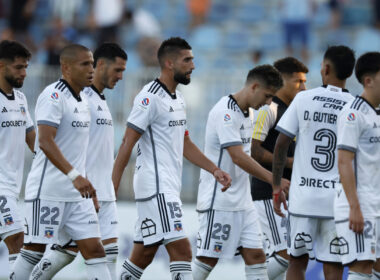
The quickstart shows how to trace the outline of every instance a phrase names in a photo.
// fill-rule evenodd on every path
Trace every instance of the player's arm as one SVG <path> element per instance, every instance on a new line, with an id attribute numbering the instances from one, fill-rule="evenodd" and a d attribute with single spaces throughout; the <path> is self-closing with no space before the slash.
<path id="1" fill-rule="evenodd" d="M 124 136 L 116 158 L 114 164 L 112 175 L 112 179 L 115 190 L 115 194 L 117 194 L 123 172 L 129 161 L 133 148 L 138 140 L 140 140 L 141 134 L 132 128 L 128 127 L 127 128 Z"/>
<path id="2" fill-rule="evenodd" d="M 262 141 L 254 139 L 252 139 L 251 148 L 251 156 L 259 163 L 263 165 L 272 165 L 273 161 L 273 153 L 272 153 L 263 147 L 262 146 Z M 293 157 L 287 157 L 286 160 L 286 165 L 284 165 L 288 168 L 291 168 L 293 164 Z"/>
<path id="3" fill-rule="evenodd" d="M 349 228 L 357 233 L 362 233 L 364 226 L 364 221 L 360 206 L 360 205 L 356 190 L 356 181 L 352 163 L 355 157 L 355 153 L 347 150 L 339 149 L 338 152 L 338 166 L 340 177 L 341 182 L 348 201 L 350 207 L 349 222 Z"/>
<path id="4" fill-rule="evenodd" d="M 223 185 L 222 191 L 226 191 L 231 184 L 231 180 L 230 176 L 219 168 L 210 160 L 206 157 L 192 141 L 189 135 L 185 135 L 184 140 L 184 151 L 183 153 L 184 157 L 192 163 L 205 170 L 209 172 L 214 176 L 217 181 Z"/>
<path id="5" fill-rule="evenodd" d="M 58 128 L 44 124 L 38 124 L 38 136 L 39 146 L 51 163 L 56 167 L 62 172 L 67 175 L 69 175 L 69 172 L 75 170 L 63 155 L 59 148 L 56 144 L 54 139 Z M 71 174 L 76 178 L 72 178 L 72 181 L 75 188 L 81 193 L 82 197 L 87 197 L 85 198 L 96 196 L 96 191 L 88 180 L 81 176 L 77 174 Z"/>
<path id="6" fill-rule="evenodd" d="M 31 130 L 27 132 L 25 137 L 25 141 L 31 151 L 34 153 L 35 138 L 36 136 L 35 129 L 31 129 Z"/>

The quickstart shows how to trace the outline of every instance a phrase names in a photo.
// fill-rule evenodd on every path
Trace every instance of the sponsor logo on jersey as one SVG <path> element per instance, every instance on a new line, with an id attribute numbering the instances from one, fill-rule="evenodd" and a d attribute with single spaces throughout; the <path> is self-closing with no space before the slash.
<path id="1" fill-rule="evenodd" d="M 214 251 L 218 253 L 220 253 L 222 250 L 222 244 L 220 243 L 216 243 L 214 246 Z"/>
<path id="2" fill-rule="evenodd" d="M 183 120 L 173 120 L 169 121 L 169 124 L 168 122 L 169 127 L 182 126 L 186 125 L 186 119 L 181 119 Z"/>
<path id="3" fill-rule="evenodd" d="M 356 117 L 354 113 L 350 113 L 347 117 L 347 120 L 349 121 L 353 121 L 357 118 Z"/>
<path id="4" fill-rule="evenodd" d="M 13 224 L 14 222 L 12 217 L 10 216 L 6 217 L 4 217 L 4 221 L 5 225 L 9 225 L 8 226 Z"/>
<path id="5" fill-rule="evenodd" d="M 26 113 L 26 110 L 24 106 L 20 106 L 20 110 L 23 115 L 27 114 Z"/>
<path id="6" fill-rule="evenodd" d="M 174 224 L 174 230 L 179 232 L 183 230 L 182 225 L 183 224 L 179 221 L 175 221 Z"/>
<path id="7" fill-rule="evenodd" d="M 240 130 L 244 130 L 244 126 L 243 123 L 240 129 Z"/>
<path id="8" fill-rule="evenodd" d="M 141 102 L 142 105 L 144 106 L 148 106 L 150 102 L 149 98 L 144 98 Z"/>
<path id="9" fill-rule="evenodd" d="M 375 137 L 370 137 L 369 140 L 370 143 L 380 143 L 380 136 L 373 136 Z"/>
<path id="10" fill-rule="evenodd" d="M 299 185 L 300 186 L 302 187 L 303 186 L 319 188 L 324 188 L 328 189 L 332 188 L 333 190 L 335 187 L 335 183 L 337 183 L 333 180 L 325 180 L 317 178 L 313 178 L 301 177 L 301 181 Z"/>
<path id="11" fill-rule="evenodd" d="M 51 94 L 51 98 L 54 100 L 56 100 L 60 97 L 59 96 L 57 92 L 55 92 Z"/>
<path id="12" fill-rule="evenodd" d="M 97 110 L 98 111 L 103 111 L 101 107 L 100 106 L 99 104 Z"/>
<path id="13" fill-rule="evenodd" d="M 107 125 L 112 126 L 112 120 L 106 119 L 97 119 L 96 122 L 97 125 Z"/>
<path id="14" fill-rule="evenodd" d="M 54 230 L 52 229 L 45 229 L 45 235 L 43 235 L 47 238 L 52 238 L 54 235 Z"/>
<path id="15" fill-rule="evenodd" d="M 231 116 L 229 114 L 225 114 L 224 117 L 224 121 L 226 121 L 226 122 L 230 120 L 231 120 Z"/>
<path id="16" fill-rule="evenodd" d="M 1 123 L 1 127 L 17 127 L 24 126 L 26 125 L 26 121 L 20 120 L 15 120 L 13 121 L 4 121 Z"/>
<path id="17" fill-rule="evenodd" d="M 169 111 L 170 112 L 174 112 L 174 111 L 171 105 Z"/>
<path id="18" fill-rule="evenodd" d="M 79 113 L 78 109 L 75 107 L 74 112 L 75 113 Z"/>
<path id="19" fill-rule="evenodd" d="M 76 127 L 85 128 L 89 127 L 89 123 L 91 122 L 87 121 L 83 122 L 84 121 L 73 121 L 72 123 L 72 127 Z"/>
<path id="20" fill-rule="evenodd" d="M 7 113 L 8 111 L 5 106 L 4 108 L 3 106 L 2 113 Z"/>

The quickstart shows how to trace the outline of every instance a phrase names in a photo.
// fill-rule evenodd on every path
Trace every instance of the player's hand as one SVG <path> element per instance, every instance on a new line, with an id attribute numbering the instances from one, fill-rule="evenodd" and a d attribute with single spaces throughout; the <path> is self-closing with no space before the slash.
<path id="1" fill-rule="evenodd" d="M 78 176 L 73 182 L 74 187 L 78 190 L 83 198 L 89 198 L 96 197 L 96 191 L 93 187 L 91 183 L 85 178 L 81 176 Z"/>
<path id="2" fill-rule="evenodd" d="M 281 203 L 286 211 L 287 210 L 288 210 L 286 198 L 285 193 L 281 190 L 278 192 L 273 192 L 273 204 L 274 210 L 276 214 L 282 217 L 285 217 L 285 215 L 281 210 Z"/>
<path id="3" fill-rule="evenodd" d="M 290 181 L 286 179 L 282 178 L 281 181 L 281 190 L 285 192 L 286 193 L 290 192 L 289 191 L 290 185 Z"/>
<path id="4" fill-rule="evenodd" d="M 364 228 L 364 220 L 359 204 L 358 206 L 350 208 L 349 219 L 349 228 L 356 233 L 362 233 Z"/>
<path id="5" fill-rule="evenodd" d="M 98 200 L 96 196 L 92 197 L 92 198 L 95 209 L 98 214 L 100 207 Z"/>
<path id="6" fill-rule="evenodd" d="M 223 185 L 221 191 L 224 192 L 231 186 L 231 178 L 229 174 L 218 168 L 213 173 L 213 175 L 218 182 Z"/>

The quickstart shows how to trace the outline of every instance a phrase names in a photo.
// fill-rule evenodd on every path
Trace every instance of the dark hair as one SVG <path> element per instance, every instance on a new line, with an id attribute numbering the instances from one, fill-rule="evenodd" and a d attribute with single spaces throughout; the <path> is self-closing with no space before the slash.
<path id="1" fill-rule="evenodd" d="M 285 57 L 274 62 L 274 67 L 282 74 L 290 74 L 302 72 L 303 73 L 308 73 L 309 71 L 308 67 L 306 66 L 300 61 L 293 57 Z"/>
<path id="2" fill-rule="evenodd" d="M 187 41 L 179 37 L 172 37 L 168 39 L 164 41 L 163 41 L 158 50 L 157 57 L 160 64 L 162 67 L 162 61 L 163 57 L 169 54 L 172 54 L 176 53 L 181 50 L 190 50 L 192 49 L 190 45 L 189 45 Z"/>
<path id="3" fill-rule="evenodd" d="M 355 62 L 355 56 L 354 51 L 350 48 L 346 46 L 341 45 L 339 46 L 329 46 L 324 55 L 324 59 L 329 60 L 333 65 L 336 76 L 339 80 L 344 80 L 351 76 L 354 68 Z"/>
<path id="4" fill-rule="evenodd" d="M 119 57 L 125 60 L 129 59 L 128 58 L 127 54 L 118 44 L 114 43 L 102 43 L 94 52 L 94 67 L 96 67 L 98 59 L 103 58 L 105 58 L 109 60 L 115 61 L 116 57 Z"/>
<path id="5" fill-rule="evenodd" d="M 380 72 L 380 52 L 368 52 L 359 57 L 357 61 L 355 68 L 355 74 L 359 82 L 364 85 L 364 83 L 363 79 L 365 75 L 371 75 L 376 74 L 379 70 Z"/>
<path id="6" fill-rule="evenodd" d="M 15 57 L 20 57 L 28 59 L 30 59 L 31 55 L 31 53 L 21 44 L 15 41 L 11 41 L 5 40 L 0 42 L 0 59 L 8 59 L 14 61 Z"/>
<path id="7" fill-rule="evenodd" d="M 273 88 L 277 91 L 279 89 L 283 86 L 283 81 L 280 72 L 277 70 L 272 66 L 268 64 L 264 65 L 258 66 L 250 70 L 247 76 L 246 83 L 247 84 L 254 81 L 254 80 L 258 80 L 263 83 L 264 83 L 265 87 Z"/>

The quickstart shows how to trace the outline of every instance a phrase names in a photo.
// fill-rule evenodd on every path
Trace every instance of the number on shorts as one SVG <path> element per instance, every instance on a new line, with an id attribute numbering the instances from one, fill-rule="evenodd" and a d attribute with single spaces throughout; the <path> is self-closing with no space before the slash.
<path id="1" fill-rule="evenodd" d="M 216 223 L 212 226 L 216 229 L 212 232 L 212 238 L 218 240 L 222 239 L 223 240 L 228 240 L 230 233 L 231 227 L 229 224 L 225 224 L 223 225 L 219 223 Z M 222 231 L 223 234 L 218 234 Z"/>
<path id="2" fill-rule="evenodd" d="M 375 229 L 372 224 L 371 221 L 365 221 L 364 224 L 364 228 L 363 233 L 365 238 L 368 239 L 372 239 L 375 234 Z"/>
<path id="3" fill-rule="evenodd" d="M 0 211 L 1 213 L 5 213 L 10 211 L 10 208 L 5 208 L 5 206 L 7 202 L 7 198 L 4 196 L 0 196 Z"/>
<path id="4" fill-rule="evenodd" d="M 56 220 L 59 215 L 59 208 L 57 207 L 53 207 L 51 210 L 49 207 L 45 206 L 41 208 L 41 212 L 43 213 L 40 218 L 40 223 L 42 224 L 53 225 L 57 225 L 60 223 L 57 221 Z M 48 220 L 48 216 L 51 214 L 53 214 L 50 219 L 50 221 Z"/>
<path id="5" fill-rule="evenodd" d="M 171 217 L 172 219 L 177 218 L 181 218 L 182 216 L 181 208 L 180 207 L 178 202 L 167 202 L 168 207 L 169 206 Z"/>

